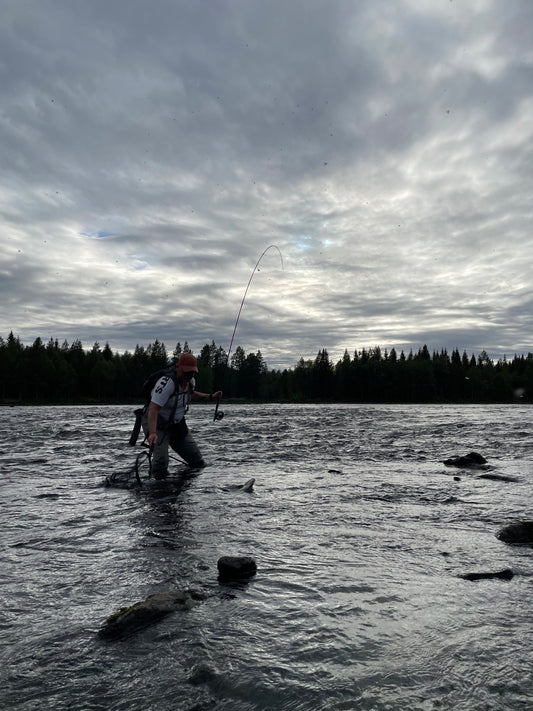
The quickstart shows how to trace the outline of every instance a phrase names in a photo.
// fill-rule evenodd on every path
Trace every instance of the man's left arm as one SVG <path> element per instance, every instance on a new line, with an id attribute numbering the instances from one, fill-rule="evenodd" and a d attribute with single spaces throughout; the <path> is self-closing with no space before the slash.
<path id="1" fill-rule="evenodd" d="M 199 391 L 193 390 L 192 396 L 194 400 L 199 400 L 207 402 L 211 401 L 218 400 L 222 397 L 222 391 L 220 390 L 213 393 L 204 393 Z"/>

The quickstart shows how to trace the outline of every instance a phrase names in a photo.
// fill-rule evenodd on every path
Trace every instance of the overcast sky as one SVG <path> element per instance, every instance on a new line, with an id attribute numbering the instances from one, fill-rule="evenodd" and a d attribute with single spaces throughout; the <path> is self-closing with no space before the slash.
<path id="1" fill-rule="evenodd" d="M 362 347 L 452 349 L 501 357 L 533 351 L 533 2 L 527 0 L 11 0 L 2 0 L 0 31 L 0 336 L 12 330 L 28 346 L 36 339 L 80 340 L 88 350 L 96 340 L 120 352 L 160 339 L 171 353 L 178 341 L 196 352 L 213 340 L 227 351 L 247 282 L 253 276 L 232 347 L 261 352 L 270 368 L 290 367 L 326 347 L 333 361 Z M 279 247 L 268 250 L 254 273 L 254 265 L 269 244 Z"/>

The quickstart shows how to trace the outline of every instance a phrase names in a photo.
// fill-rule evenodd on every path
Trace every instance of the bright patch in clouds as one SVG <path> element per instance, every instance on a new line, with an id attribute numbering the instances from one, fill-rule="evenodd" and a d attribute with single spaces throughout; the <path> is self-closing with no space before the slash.
<path id="1" fill-rule="evenodd" d="M 93 232 L 81 232 L 80 234 L 83 236 L 88 237 L 92 239 L 107 239 L 116 236 L 112 233 L 104 230 Z"/>

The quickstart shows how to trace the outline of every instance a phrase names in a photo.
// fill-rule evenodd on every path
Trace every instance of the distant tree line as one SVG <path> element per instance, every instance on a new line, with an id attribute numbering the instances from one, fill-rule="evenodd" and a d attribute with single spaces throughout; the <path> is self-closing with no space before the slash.
<path id="1" fill-rule="evenodd" d="M 484 350 L 476 357 L 454 349 L 450 356 L 446 349 L 431 353 L 425 345 L 415 353 L 397 353 L 395 349 L 381 351 L 379 347 L 354 351 L 352 356 L 347 350 L 337 363 L 332 362 L 326 349 L 319 350 L 315 359 L 299 361 L 293 369 L 269 370 L 260 351 L 248 354 L 238 346 L 228 363 L 227 353 L 213 342 L 204 346 L 197 356 L 199 371 L 196 388 L 203 391 L 223 390 L 225 399 L 271 402 L 421 403 L 446 402 L 502 403 L 533 400 L 533 354 L 514 356 L 511 361 L 504 357 L 494 363 Z M 79 340 L 70 343 L 51 339 L 45 344 L 40 337 L 26 347 L 12 332 L 6 338 L 0 337 L 0 403 L 118 403 L 141 402 L 141 386 L 149 374 L 176 362 L 181 352 L 190 352 L 187 342 L 177 344 L 171 355 L 158 339 L 146 347 L 137 345 L 134 352 L 114 353 L 107 342 L 103 349 L 97 341 L 90 350 L 85 350 Z"/>

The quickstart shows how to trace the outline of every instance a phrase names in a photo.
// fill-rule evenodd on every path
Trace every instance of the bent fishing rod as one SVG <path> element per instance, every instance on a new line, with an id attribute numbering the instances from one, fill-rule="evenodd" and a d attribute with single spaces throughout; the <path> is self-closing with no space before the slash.
<path id="1" fill-rule="evenodd" d="M 249 288 L 250 288 L 252 281 L 262 259 L 270 249 L 276 249 L 278 252 L 280 257 L 282 270 L 284 270 L 283 259 L 281 251 L 277 245 L 272 244 L 265 248 L 257 261 L 252 271 L 245 290 L 236 319 L 227 354 L 227 364 L 229 367 L 230 361 L 230 355 L 237 328 Z M 213 421 L 218 421 L 224 418 L 224 414 L 219 408 L 220 398 L 217 398 Z"/>

